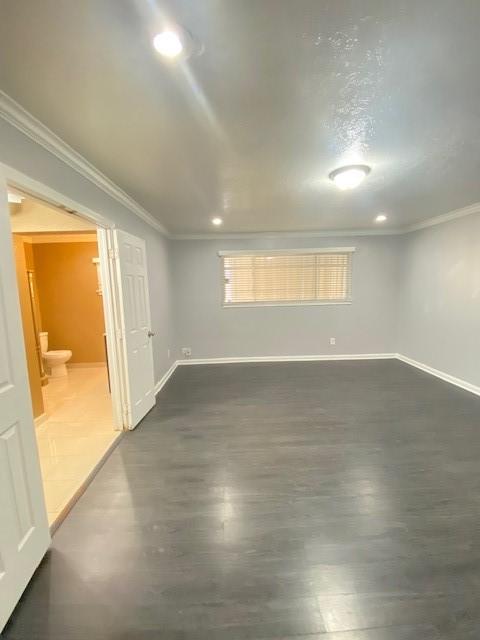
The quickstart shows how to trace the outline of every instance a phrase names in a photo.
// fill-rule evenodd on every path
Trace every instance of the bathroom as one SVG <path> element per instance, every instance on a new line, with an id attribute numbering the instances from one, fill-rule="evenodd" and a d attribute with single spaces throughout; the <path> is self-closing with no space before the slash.
<path id="1" fill-rule="evenodd" d="M 104 314 L 96 229 L 89 221 L 13 191 L 9 194 L 11 226 L 33 414 L 50 526 L 57 526 L 96 467 L 113 445 L 118 435 L 114 425 L 108 373 Z"/>

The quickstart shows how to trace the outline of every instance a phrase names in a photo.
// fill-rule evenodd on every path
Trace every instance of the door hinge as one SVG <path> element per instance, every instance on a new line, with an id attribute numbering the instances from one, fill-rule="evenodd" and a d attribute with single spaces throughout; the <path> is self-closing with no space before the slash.
<path id="1" fill-rule="evenodd" d="M 119 255 L 119 252 L 117 248 L 110 248 L 108 251 L 109 258 L 112 260 L 114 260 L 118 259 Z"/>
<path id="2" fill-rule="evenodd" d="M 117 329 L 116 332 L 116 336 L 118 340 L 124 340 L 124 334 L 122 330 L 121 329 Z"/>

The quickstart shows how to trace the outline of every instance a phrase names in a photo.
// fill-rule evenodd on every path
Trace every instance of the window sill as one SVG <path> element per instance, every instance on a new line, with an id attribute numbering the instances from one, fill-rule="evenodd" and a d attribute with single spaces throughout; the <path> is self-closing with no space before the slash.
<path id="1" fill-rule="evenodd" d="M 237 308 L 260 307 L 296 306 L 317 306 L 346 305 L 352 305 L 352 299 L 347 301 L 309 301 L 301 302 L 303 301 L 287 302 L 262 302 L 240 303 L 222 303 L 223 308 Z"/>

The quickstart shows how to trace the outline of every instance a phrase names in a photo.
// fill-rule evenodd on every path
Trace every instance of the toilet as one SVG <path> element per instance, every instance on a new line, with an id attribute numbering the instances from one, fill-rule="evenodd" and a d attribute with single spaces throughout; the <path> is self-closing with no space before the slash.
<path id="1" fill-rule="evenodd" d="M 47 373 L 50 377 L 60 377 L 68 375 L 66 364 L 72 356 L 72 350 L 48 350 L 48 332 L 39 332 L 40 342 L 40 346 L 43 359 Z"/>

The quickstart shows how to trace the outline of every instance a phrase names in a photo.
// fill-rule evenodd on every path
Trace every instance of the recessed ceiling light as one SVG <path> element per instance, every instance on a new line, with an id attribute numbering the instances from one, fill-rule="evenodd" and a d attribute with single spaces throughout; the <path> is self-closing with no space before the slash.
<path id="1" fill-rule="evenodd" d="M 380 214 L 376 216 L 375 221 L 375 222 L 379 223 L 384 222 L 387 220 L 387 216 L 384 214 Z"/>
<path id="2" fill-rule="evenodd" d="M 11 192 L 8 192 L 8 202 L 12 204 L 21 204 L 24 199 L 24 197 L 19 195 L 19 194 Z"/>
<path id="3" fill-rule="evenodd" d="M 211 221 L 213 225 L 218 226 L 222 224 L 223 222 L 222 218 L 218 217 L 213 217 Z"/>
<path id="4" fill-rule="evenodd" d="M 342 190 L 346 190 L 356 188 L 365 178 L 369 174 L 371 170 L 367 165 L 350 165 L 341 167 L 333 171 L 329 174 L 329 178 L 333 181 L 338 188 Z"/>
<path id="5" fill-rule="evenodd" d="M 153 40 L 153 44 L 156 50 L 162 55 L 169 58 L 176 58 L 183 50 L 183 44 L 178 34 L 174 31 L 166 30 L 156 35 Z"/>

